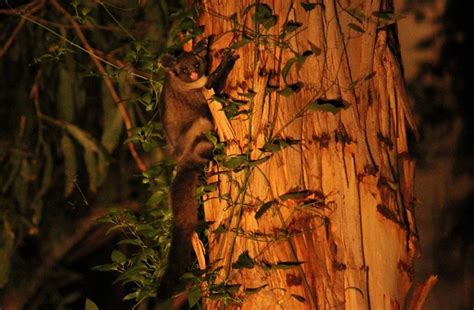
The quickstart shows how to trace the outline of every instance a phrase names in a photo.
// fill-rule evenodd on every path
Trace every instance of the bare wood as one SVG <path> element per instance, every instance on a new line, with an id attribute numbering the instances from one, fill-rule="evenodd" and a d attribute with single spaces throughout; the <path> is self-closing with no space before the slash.
<path id="1" fill-rule="evenodd" d="M 409 307 L 410 310 L 422 310 L 425 304 L 429 294 L 434 286 L 438 281 L 438 276 L 436 275 L 430 275 L 427 280 L 416 288 L 411 299 Z"/>
<path id="2" fill-rule="evenodd" d="M 401 308 L 412 284 L 413 274 L 413 259 L 417 254 L 418 239 L 412 210 L 414 161 L 409 157 L 406 131 L 413 126 L 398 60 L 387 46 L 385 30 L 377 29 L 377 20 L 372 13 L 381 10 L 381 1 L 328 1 L 309 12 L 304 11 L 298 1 L 260 1 L 268 5 L 279 18 L 268 34 L 277 36 L 286 19 L 301 22 L 305 28 L 289 39 L 292 49 L 300 53 L 312 48 L 309 42 L 320 49 L 320 55 L 308 57 L 298 71 L 294 65 L 286 76 L 288 83 L 303 82 L 303 89 L 287 98 L 274 93 L 263 96 L 267 81 L 258 72 L 275 72 L 294 56 L 293 52 L 276 48 L 257 48 L 252 42 L 238 50 L 240 58 L 229 77 L 227 93 L 236 98 L 250 90 L 254 91 L 252 115 L 239 117 L 230 122 L 235 134 L 234 142 L 227 150 L 227 155 L 245 153 L 251 140 L 251 159 L 264 157 L 260 149 L 270 136 L 268 123 L 274 120 L 272 132 L 278 133 L 278 137 L 302 140 L 301 146 L 279 150 L 251 173 L 234 172 L 214 178 L 220 181 L 219 194 L 211 194 L 205 205 L 205 218 L 211 223 L 210 232 L 224 224 L 227 232 L 209 235 L 209 261 L 223 268 L 217 282 L 243 285 L 236 294 L 244 303 L 227 305 L 228 309 L 378 309 Z M 205 35 L 227 34 L 232 25 L 225 17 L 242 11 L 255 2 L 205 0 L 202 20 Z M 348 106 L 335 115 L 323 112 L 305 113 L 307 103 L 319 98 L 342 100 Z M 245 250 L 256 263 L 253 269 L 233 270 L 232 265 Z M 359 22 L 347 12 L 352 7 L 364 13 L 363 33 L 354 30 L 348 24 Z M 264 270 L 261 263 L 274 264 L 285 261 L 302 262 L 299 268 Z M 279 199 L 283 194 L 307 190 L 311 194 L 301 199 Z M 275 202 L 258 220 L 255 214 L 265 202 Z M 205 300 L 207 309 L 217 309 L 223 304 L 216 300 Z M 272 78 L 272 83 L 284 87 L 281 74 Z M 245 289 L 263 287 L 257 294 L 245 295 Z M 239 20 L 249 29 L 253 29 L 252 19 Z M 321 204 L 308 208 L 303 206 L 314 200 L 320 200 Z M 233 202 L 219 200 L 219 195 L 228 194 Z"/>
<path id="3" fill-rule="evenodd" d="M 205 254 L 205 250 L 204 246 L 202 242 L 199 238 L 196 232 L 195 231 L 192 237 L 192 245 L 198 261 L 199 267 L 203 271 L 206 267 Z"/>
<path id="4" fill-rule="evenodd" d="M 213 99 L 212 96 L 214 96 L 214 91 L 211 89 L 205 89 L 204 87 L 203 92 L 205 97 L 208 102 L 211 113 L 212 114 L 219 138 L 222 141 L 233 140 L 235 135 L 232 127 L 226 115 L 222 108 L 223 108 L 221 103 Z"/>

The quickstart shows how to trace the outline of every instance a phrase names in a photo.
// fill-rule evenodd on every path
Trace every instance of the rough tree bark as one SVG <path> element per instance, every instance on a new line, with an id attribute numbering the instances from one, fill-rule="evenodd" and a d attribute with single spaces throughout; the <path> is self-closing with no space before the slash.
<path id="1" fill-rule="evenodd" d="M 251 109 L 252 113 L 242 115 L 231 121 L 234 137 L 228 141 L 227 155 L 248 154 L 253 161 L 270 155 L 270 159 L 254 167 L 230 174 L 216 173 L 207 181 L 219 181 L 219 190 L 209 196 L 205 206 L 205 220 L 212 223 L 210 227 L 208 257 L 214 268 L 222 267 L 214 284 L 241 285 L 229 294 L 234 302 L 227 309 L 400 309 L 404 307 L 413 277 L 413 259 L 417 253 L 418 241 L 413 212 L 413 184 L 414 162 L 410 157 L 407 142 L 407 131 L 416 131 L 408 105 L 394 24 L 382 26 L 393 22 L 393 15 L 379 13 L 392 10 L 391 1 L 321 1 L 307 12 L 299 1 L 204 0 L 200 22 L 204 27 L 204 35 L 218 35 L 213 49 L 221 49 L 241 39 L 242 32 L 232 32 L 233 22 L 228 18 L 237 12 L 237 22 L 245 24 L 247 33 L 254 41 L 237 50 L 240 57 L 228 80 L 227 91 L 231 97 L 250 101 L 240 109 Z M 301 26 L 287 36 L 290 49 L 272 44 L 255 44 L 255 27 L 253 17 L 257 3 L 264 3 L 277 16 L 276 23 L 267 33 L 278 37 L 285 25 Z M 295 53 L 303 56 L 305 51 L 313 51 L 301 64 L 291 66 L 286 77 L 287 84 L 301 89 L 288 97 L 276 92 L 265 93 L 266 86 L 286 87 L 282 71 Z M 326 103 L 322 99 L 344 104 L 345 108 L 334 114 L 320 109 L 317 103 Z M 274 152 L 262 152 L 261 148 L 269 141 L 297 143 Z M 224 299 L 205 299 L 207 309 L 220 309 Z M 253 100 L 241 94 L 254 93 Z M 246 15 L 244 10 L 253 4 Z M 221 198 L 227 194 L 231 199 Z"/>

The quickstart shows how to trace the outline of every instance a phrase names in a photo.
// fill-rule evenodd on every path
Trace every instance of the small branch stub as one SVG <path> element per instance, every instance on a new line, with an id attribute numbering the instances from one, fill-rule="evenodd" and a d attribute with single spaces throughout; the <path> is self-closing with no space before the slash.
<path id="1" fill-rule="evenodd" d="M 211 88 L 211 90 L 207 89 L 203 89 L 203 93 L 205 97 L 208 102 L 211 113 L 213 117 L 219 138 L 222 141 L 233 140 L 235 136 L 234 130 L 233 129 L 224 111 L 221 103 L 217 101 L 212 99 L 215 93 Z"/>

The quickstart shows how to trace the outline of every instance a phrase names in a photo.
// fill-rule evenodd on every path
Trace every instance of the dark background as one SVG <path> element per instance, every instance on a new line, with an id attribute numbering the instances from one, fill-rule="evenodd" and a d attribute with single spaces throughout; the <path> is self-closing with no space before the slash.
<path id="1" fill-rule="evenodd" d="M 38 137 L 38 125 L 30 120 L 35 119 L 36 111 L 30 95 L 35 79 L 40 79 L 42 113 L 50 115 L 68 114 L 67 105 L 57 103 L 58 99 L 69 100 L 58 88 L 58 70 L 64 65 L 71 70 L 68 60 L 75 59 L 74 76 L 77 86 L 72 92 L 82 91 L 74 103 L 73 121 L 97 136 L 103 134 L 107 109 L 101 103 L 102 87 L 87 56 L 76 51 L 49 32 L 27 21 L 10 46 L 5 46 L 19 24 L 18 16 L 5 13 L 12 7 L 0 3 L 0 91 L 0 280 L 8 274 L 10 281 L 0 283 L 0 297 L 10 299 L 16 288 L 31 287 L 31 283 L 37 281 L 35 291 L 29 295 L 28 309 L 83 309 L 86 297 L 92 300 L 102 309 L 130 309 L 134 303 L 120 301 L 128 292 L 129 285 L 115 283 L 116 273 L 93 271 L 92 267 L 109 262 L 111 253 L 122 236 L 115 232 L 104 237 L 105 228 L 97 229 L 90 223 L 97 219 L 106 206 L 125 201 L 146 201 L 149 195 L 124 145 L 116 145 L 107 177 L 96 192 L 88 186 L 88 174 L 82 147 L 75 141 L 78 177 L 73 193 L 64 196 L 65 174 L 62 167 L 64 160 L 60 143 L 61 129 L 45 125 L 41 144 Z M 474 91 L 469 77 L 473 71 L 473 11 L 462 1 L 396 1 L 397 11 L 406 16 L 399 21 L 399 34 L 407 85 L 421 135 L 413 150 L 417 160 L 416 189 L 417 203 L 415 207 L 423 255 L 416 262 L 416 282 L 422 282 L 431 273 L 439 275 L 439 281 L 430 295 L 426 309 L 472 309 L 474 305 L 473 283 L 474 279 L 473 216 L 474 193 L 473 128 Z M 91 1 L 92 12 L 75 12 L 70 5 L 74 1 L 62 1 L 63 6 L 79 20 L 90 18 L 97 23 L 111 28 L 83 30 L 94 46 L 114 59 L 124 59 L 139 69 L 146 70 L 147 62 L 172 46 L 176 32 L 193 20 L 183 19 L 178 23 L 170 16 L 180 6 L 174 1 L 125 1 L 116 1 L 109 9 L 137 41 L 133 42 L 117 26 L 105 9 Z M 51 21 L 48 26 L 61 32 L 74 42 L 80 43 L 70 28 L 55 26 L 66 23 L 52 7 L 46 6 L 36 16 L 38 22 Z M 139 124 L 151 116 L 145 103 L 153 104 L 153 98 L 130 99 L 130 113 Z M 122 95 L 146 93 L 150 86 L 138 86 L 132 90 L 120 89 Z M 48 157 L 53 167 L 49 184 L 44 183 L 45 167 Z M 69 237 L 85 225 L 91 226 L 76 242 Z M 33 1 L 15 1 L 13 6 L 18 7 Z M 57 252 L 58 248 L 66 251 L 61 256 Z M 125 138 L 123 132 L 119 137 L 122 142 Z M 29 277 L 40 274 L 35 280 Z"/>

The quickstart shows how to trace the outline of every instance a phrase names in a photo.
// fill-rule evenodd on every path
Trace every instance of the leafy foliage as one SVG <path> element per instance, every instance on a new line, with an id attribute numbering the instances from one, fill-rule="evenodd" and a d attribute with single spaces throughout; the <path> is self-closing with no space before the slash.
<path id="1" fill-rule="evenodd" d="M 157 280 L 163 273 L 170 241 L 169 228 L 171 221 L 171 215 L 168 208 L 156 208 L 152 207 L 144 209 L 138 214 L 130 210 L 110 210 L 109 215 L 99 220 L 103 223 L 108 223 L 112 226 L 108 229 L 108 233 L 118 230 L 124 234 L 125 238 L 119 241 L 117 245 L 126 249 L 125 253 L 117 249 L 112 251 L 111 256 L 111 263 L 94 267 L 93 269 L 99 271 L 114 271 L 120 273 L 116 281 L 126 284 L 133 284 L 131 291 L 124 297 L 124 301 L 132 299 L 140 302 L 150 297 L 154 297 L 156 293 Z"/>
<path id="2" fill-rule="evenodd" d="M 114 239 L 119 231 L 126 235 L 113 253 L 111 265 L 98 267 L 121 272 L 118 280 L 130 287 L 132 292 L 124 297 L 138 301 L 153 294 L 151 288 L 163 267 L 163 257 L 169 242 L 167 229 L 170 216 L 163 207 L 174 163 L 162 155 L 163 137 L 156 113 L 163 75 L 155 61 L 163 51 L 176 48 L 180 42 L 176 34 L 190 27 L 195 11 L 177 12 L 182 3 L 175 1 L 144 1 L 121 0 L 112 2 L 80 1 L 23 1 L 2 3 L 0 7 L 1 46 L 0 79 L 1 119 L 3 124 L 0 131 L 0 270 L 0 301 L 19 288 L 19 309 L 26 304 L 38 306 L 54 304 L 68 307 L 86 304 L 87 309 L 97 308 L 91 300 L 84 301 L 83 282 L 92 283 L 102 275 L 96 272 L 91 276 L 78 275 L 73 269 L 75 258 L 64 258 L 69 251 L 87 257 L 95 248 L 79 242 L 86 233 L 100 229 L 96 219 L 107 213 L 107 206 L 115 207 L 101 222 L 112 225 L 108 238 L 94 238 L 99 247 Z M 132 147 L 142 160 L 147 158 L 159 163 L 139 176 L 139 167 L 130 152 Z M 142 201 L 144 206 L 138 213 L 135 200 Z M 67 296 L 63 287 L 73 288 L 74 292 Z M 57 264 L 65 271 L 53 274 Z M 94 299 L 99 306 L 103 299 Z M 96 64 L 97 59 L 102 65 L 103 70 Z M 89 262 L 89 268 L 98 262 Z"/>

